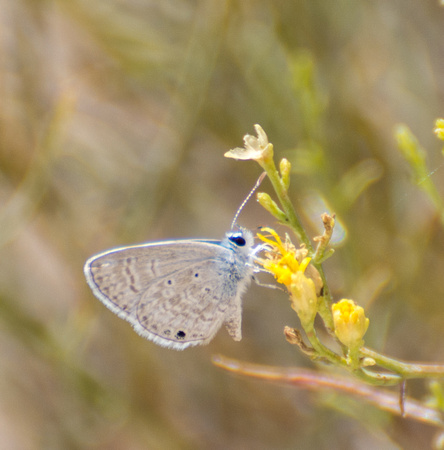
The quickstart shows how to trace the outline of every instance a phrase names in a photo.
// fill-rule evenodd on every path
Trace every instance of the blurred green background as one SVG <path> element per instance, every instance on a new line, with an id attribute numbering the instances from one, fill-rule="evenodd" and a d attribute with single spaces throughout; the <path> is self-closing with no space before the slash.
<path id="1" fill-rule="evenodd" d="M 224 159 L 223 152 L 242 144 L 242 136 L 259 122 L 275 146 L 276 158 L 287 157 L 293 164 L 292 197 L 313 237 L 324 209 L 338 214 L 338 250 L 324 266 L 335 298 L 352 298 L 365 307 L 370 322 L 366 345 L 407 360 L 444 361 L 444 285 L 443 229 L 429 201 L 412 181 L 410 169 L 397 149 L 392 130 L 397 123 L 407 123 L 426 150 L 433 181 L 444 195 L 442 148 L 432 133 L 434 119 L 444 115 L 444 10 L 437 0 L 357 1 L 92 0 L 0 1 L 0 447 L 6 449 L 367 449 L 423 448 L 431 443 L 432 428 L 398 419 L 340 395 L 316 393 L 235 377 L 211 365 L 210 357 L 216 353 L 263 364 L 313 367 L 309 360 L 283 339 L 283 325 L 299 326 L 284 293 L 253 286 L 244 297 L 243 341 L 235 343 L 223 329 L 209 346 L 177 352 L 160 348 L 135 334 L 129 324 L 109 312 L 88 290 L 81 268 L 90 255 L 115 246 L 180 237 L 220 238 L 229 229 L 232 217 L 260 173 L 257 164 Z M 259 225 L 275 226 L 273 219 L 252 200 L 242 212 L 239 223 L 254 230 Z M 424 395 L 424 382 L 408 384 L 411 395 Z M 268 180 L 261 188 L 272 193 Z"/>

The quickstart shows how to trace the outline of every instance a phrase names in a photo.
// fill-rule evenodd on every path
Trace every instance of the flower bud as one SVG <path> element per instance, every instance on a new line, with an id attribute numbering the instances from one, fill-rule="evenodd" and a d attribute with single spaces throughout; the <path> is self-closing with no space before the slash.
<path id="1" fill-rule="evenodd" d="M 314 321 L 317 311 L 317 298 L 315 285 L 312 279 L 306 277 L 303 271 L 298 271 L 292 274 L 291 279 L 291 283 L 289 287 L 291 305 L 292 309 L 296 311 L 303 326 L 309 325 Z"/>
<path id="2" fill-rule="evenodd" d="M 343 299 L 332 305 L 333 318 L 335 329 L 335 333 L 339 340 L 347 347 L 352 350 L 356 350 L 363 346 L 363 337 L 366 332 L 369 325 L 369 319 L 365 317 L 364 309 L 351 300 Z"/>
<path id="3" fill-rule="evenodd" d="M 271 214 L 281 222 L 285 222 L 286 215 L 285 214 L 278 206 L 275 201 L 271 198 L 269 194 L 265 193 L 258 193 L 257 195 L 257 199 L 261 206 L 263 207 Z"/>
<path id="4" fill-rule="evenodd" d="M 291 164 L 287 159 L 283 158 L 280 162 L 280 171 L 281 179 L 285 188 L 285 190 L 288 190 L 290 185 L 290 180 Z"/>

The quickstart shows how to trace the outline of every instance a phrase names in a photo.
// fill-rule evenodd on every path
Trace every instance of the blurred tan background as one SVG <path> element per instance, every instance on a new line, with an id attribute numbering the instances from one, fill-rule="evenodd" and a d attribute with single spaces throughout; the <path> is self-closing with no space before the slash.
<path id="1" fill-rule="evenodd" d="M 232 217 L 260 173 L 258 165 L 223 158 L 223 152 L 242 144 L 242 136 L 259 122 L 275 146 L 276 158 L 286 157 L 293 162 L 292 197 L 313 237 L 322 211 L 336 212 L 344 232 L 336 253 L 325 266 L 336 299 L 353 298 L 365 307 L 371 322 L 366 345 L 399 358 L 428 361 L 444 361 L 444 247 L 442 227 L 425 195 L 411 182 L 410 170 L 398 152 L 392 130 L 397 123 L 407 123 L 426 149 L 433 180 L 444 195 L 442 148 L 432 133 L 434 119 L 444 115 L 444 9 L 437 0 L 300 1 L 72 0 L 44 1 L 0 0 L 0 448 L 8 449 L 372 449 L 422 448 L 429 445 L 433 429 L 393 417 L 338 394 L 312 393 L 235 377 L 211 365 L 210 357 L 217 353 L 261 364 L 314 367 L 283 338 L 283 325 L 299 326 L 284 293 L 253 286 L 244 297 L 243 341 L 235 343 L 223 329 L 209 346 L 178 352 L 161 348 L 135 334 L 129 325 L 108 311 L 88 290 L 81 268 L 90 255 L 114 246 L 181 237 L 220 238 L 229 229 Z M 275 226 L 274 220 L 252 200 L 242 213 L 238 223 L 253 229 L 261 225 Z M 424 395 L 424 383 L 410 383 L 411 395 Z M 261 188 L 272 193 L 267 180 Z"/>

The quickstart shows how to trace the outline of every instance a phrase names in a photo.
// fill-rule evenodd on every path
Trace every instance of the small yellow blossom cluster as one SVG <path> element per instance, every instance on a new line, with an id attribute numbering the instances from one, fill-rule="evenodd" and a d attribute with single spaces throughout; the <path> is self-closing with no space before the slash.
<path id="1" fill-rule="evenodd" d="M 346 299 L 343 299 L 332 305 L 333 318 L 335 329 L 335 333 L 338 339 L 348 348 L 353 351 L 359 350 L 363 345 L 363 337 L 366 332 L 369 325 L 369 319 L 365 317 L 364 309 L 360 306 L 356 305 L 354 301 Z"/>
<path id="2" fill-rule="evenodd" d="M 297 250 L 288 237 L 284 244 L 274 229 L 268 228 L 263 228 L 262 231 L 270 234 L 271 238 L 258 233 L 258 238 L 262 240 L 266 245 L 265 258 L 258 258 L 257 261 L 266 271 L 274 275 L 278 283 L 285 285 L 290 294 L 291 306 L 297 313 L 303 326 L 312 324 L 317 312 L 317 299 L 322 283 L 320 279 L 319 274 L 313 266 L 309 266 L 311 258 L 307 257 L 307 249 L 303 247 Z M 313 274 L 313 277 L 307 277 L 308 267 Z"/>
<path id="3" fill-rule="evenodd" d="M 435 127 L 434 132 L 439 139 L 444 140 L 444 119 L 440 118 L 441 119 L 437 119 L 435 123 Z"/>
<path id="4" fill-rule="evenodd" d="M 297 249 L 287 237 L 284 243 L 274 229 L 264 227 L 257 236 L 265 245 L 265 253 L 263 258 L 257 258 L 257 263 L 261 265 L 264 270 L 274 275 L 278 283 L 285 285 L 290 295 L 291 306 L 297 313 L 303 326 L 311 326 L 316 316 L 322 282 L 316 268 L 310 264 L 311 258 L 307 256 L 308 252 L 305 246 Z M 364 309 L 356 304 L 351 300 L 343 299 L 336 303 L 332 307 L 333 320 L 336 336 L 349 350 L 354 355 L 364 344 L 363 337 L 369 325 L 369 319 L 365 317 Z"/>

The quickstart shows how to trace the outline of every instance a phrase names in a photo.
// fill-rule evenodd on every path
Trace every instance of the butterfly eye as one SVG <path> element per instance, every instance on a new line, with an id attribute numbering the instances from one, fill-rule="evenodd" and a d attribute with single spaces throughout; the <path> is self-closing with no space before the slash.
<path id="1" fill-rule="evenodd" d="M 230 235 L 229 240 L 238 246 L 241 247 L 245 246 L 246 242 L 242 235 L 238 234 L 235 234 L 231 236 Z"/>

